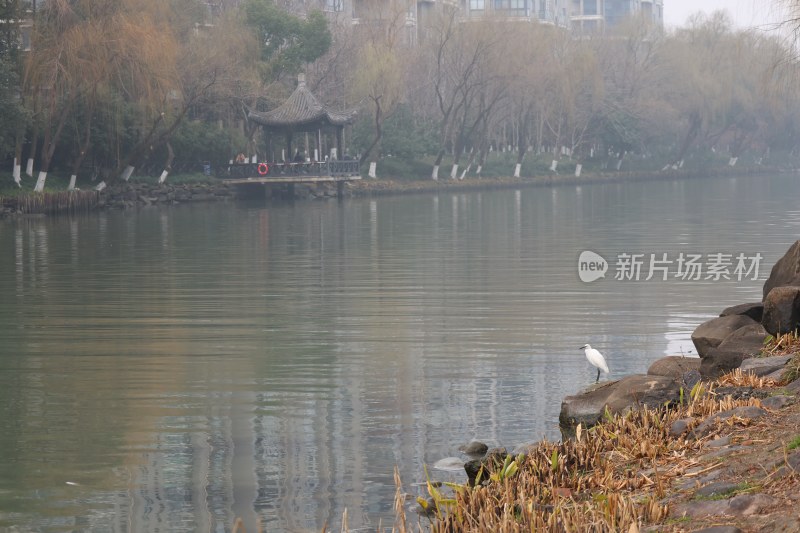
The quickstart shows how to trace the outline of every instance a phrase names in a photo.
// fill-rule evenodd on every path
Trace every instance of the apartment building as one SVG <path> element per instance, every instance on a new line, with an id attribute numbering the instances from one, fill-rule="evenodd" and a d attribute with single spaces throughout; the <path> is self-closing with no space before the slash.
<path id="1" fill-rule="evenodd" d="M 398 10 L 402 12 L 409 42 L 413 44 L 424 38 L 437 9 L 458 9 L 464 20 L 478 20 L 489 17 L 542 23 L 570 29 L 582 33 L 602 32 L 618 26 L 623 20 L 636 16 L 663 27 L 664 0 L 283 0 L 298 7 L 322 9 L 335 21 L 357 25 L 372 24 L 390 19 L 397 21 Z"/>
<path id="2" fill-rule="evenodd" d="M 639 17 L 656 25 L 663 26 L 663 0 L 571 0 L 570 15 L 571 30 L 583 33 L 601 32 L 612 29 L 628 18 Z"/>

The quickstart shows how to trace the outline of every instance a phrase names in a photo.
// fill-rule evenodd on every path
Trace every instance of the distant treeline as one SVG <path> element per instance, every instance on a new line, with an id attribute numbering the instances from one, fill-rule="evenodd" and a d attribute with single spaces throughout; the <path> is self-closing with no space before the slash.
<path id="1" fill-rule="evenodd" d="M 574 169 L 577 165 L 601 163 L 611 170 L 644 158 L 678 168 L 690 154 L 734 165 L 744 155 L 761 163 L 777 152 L 793 153 L 799 144 L 800 102 L 796 88 L 798 65 L 792 45 L 781 32 L 736 29 L 723 13 L 694 17 L 683 27 L 669 33 L 635 18 L 604 34 L 577 35 L 551 25 L 489 18 L 468 22 L 442 3 L 417 40 L 408 37 L 405 0 L 374 1 L 360 24 L 344 24 L 319 11 L 305 11 L 305 2 L 246 0 L 212 12 L 207 2 L 198 0 L 47 0 L 34 12 L 28 1 L 9 0 L 0 5 L 0 155 L 14 175 L 32 174 L 43 188 L 48 171 L 77 176 L 77 180 L 127 178 L 135 171 L 165 176 L 171 171 L 200 171 L 205 165 L 220 166 L 240 152 L 272 159 L 286 154 L 266 153 L 267 147 L 282 146 L 245 120 L 248 110 L 269 110 L 280 104 L 293 90 L 297 73 L 305 71 L 310 89 L 334 108 L 360 108 L 359 120 L 344 134 L 349 153 L 390 168 L 433 177 L 485 173 L 491 154 L 501 154 L 508 175 L 532 164 Z M 315 133 L 295 137 L 295 147 L 326 150 L 331 141 Z"/>

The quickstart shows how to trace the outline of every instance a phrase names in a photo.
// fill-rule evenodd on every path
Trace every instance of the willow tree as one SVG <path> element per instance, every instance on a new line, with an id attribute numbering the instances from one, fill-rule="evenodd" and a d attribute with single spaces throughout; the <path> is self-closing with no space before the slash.
<path id="1" fill-rule="evenodd" d="M 431 94 L 437 110 L 439 145 L 431 176 L 432 180 L 438 180 L 439 169 L 448 147 L 455 145 L 453 136 L 459 134 L 459 118 L 464 119 L 464 110 L 475 103 L 475 97 L 487 80 L 486 72 L 497 48 L 502 42 L 502 36 L 483 28 L 475 30 L 468 29 L 470 25 L 462 24 L 456 10 L 443 10 L 423 51 L 428 62 L 423 75 L 428 76 Z M 456 162 L 451 172 L 451 177 L 456 177 L 458 169 Z"/>
<path id="2" fill-rule="evenodd" d="M 66 124 L 74 108 L 108 78 L 111 59 L 107 45 L 115 36 L 108 33 L 103 2 L 55 0 L 46 3 L 38 13 L 31 41 L 31 50 L 25 63 L 22 91 L 34 111 L 41 143 L 39 158 L 39 172 L 34 191 L 43 191 L 54 153 Z M 39 140 L 35 134 L 31 144 L 35 147 Z"/>
<path id="3" fill-rule="evenodd" d="M 361 28 L 356 28 L 356 41 L 359 45 L 358 60 L 350 89 L 350 92 L 355 100 L 368 102 L 372 119 L 373 131 L 372 139 L 363 152 L 360 159 L 362 164 L 369 159 L 373 152 L 379 151 L 385 121 L 391 117 L 404 97 L 405 79 L 411 52 L 410 43 L 405 40 L 406 17 L 412 2 L 408 0 L 395 0 L 388 2 L 371 4 L 364 17 L 377 22 Z"/>
<path id="4" fill-rule="evenodd" d="M 8 153 L 9 147 L 13 146 L 19 130 L 24 129 L 26 114 L 17 96 L 19 80 L 18 74 L 20 33 L 19 26 L 22 17 L 21 0 L 0 0 L 0 158 L 4 158 Z M 15 182 L 19 185 L 21 178 L 21 155 L 15 151 L 12 170 Z"/>
<path id="5" fill-rule="evenodd" d="M 116 49 L 115 75 L 111 86 L 135 107 L 134 143 L 118 161 L 114 174 L 125 180 L 129 179 L 137 164 L 144 162 L 156 148 L 169 142 L 171 136 L 193 108 L 212 104 L 222 95 L 226 95 L 249 60 L 244 35 L 231 19 L 224 19 L 211 26 L 197 27 L 196 20 L 200 15 L 181 7 L 187 2 L 148 0 L 124 0 L 133 6 L 138 2 L 146 15 L 138 21 L 126 20 L 120 29 L 131 34 L 133 41 L 147 43 L 138 47 L 122 45 Z M 170 155 L 161 176 L 161 181 L 165 180 L 171 163 Z M 203 8 L 198 2 L 191 2 L 195 7 Z"/>
<path id="6" fill-rule="evenodd" d="M 544 105 L 548 92 L 555 90 L 552 84 L 555 68 L 553 57 L 549 52 L 554 40 L 558 35 L 552 27 L 536 24 L 513 24 L 506 33 L 507 39 L 506 46 L 516 52 L 507 56 L 503 64 L 508 73 L 508 83 L 510 91 L 508 121 L 515 133 L 517 157 L 513 175 L 519 178 L 522 165 L 529 146 L 541 147 L 545 123 Z"/>

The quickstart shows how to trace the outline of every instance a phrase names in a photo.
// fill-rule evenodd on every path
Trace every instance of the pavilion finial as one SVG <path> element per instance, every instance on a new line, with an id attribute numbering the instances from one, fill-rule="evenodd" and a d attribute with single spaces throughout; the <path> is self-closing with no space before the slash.
<path id="1" fill-rule="evenodd" d="M 304 73 L 299 73 L 298 76 L 298 86 L 305 86 L 306 82 Z"/>

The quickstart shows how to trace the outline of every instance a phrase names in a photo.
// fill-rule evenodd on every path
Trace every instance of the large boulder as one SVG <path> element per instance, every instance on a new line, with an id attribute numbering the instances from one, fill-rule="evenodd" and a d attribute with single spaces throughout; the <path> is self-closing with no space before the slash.
<path id="1" fill-rule="evenodd" d="M 667 356 L 657 360 L 651 364 L 647 371 L 647 375 L 668 377 L 683 380 L 686 374 L 693 371 L 699 371 L 701 361 L 699 358 L 678 356 Z"/>
<path id="2" fill-rule="evenodd" d="M 762 325 L 751 321 L 753 322 L 734 331 L 724 338 L 722 342 L 716 347 L 708 349 L 700 364 L 700 373 L 705 378 L 715 378 L 726 372 L 739 367 L 745 359 L 758 355 L 763 347 L 764 341 L 767 336 L 767 332 Z"/>
<path id="3" fill-rule="evenodd" d="M 756 302 L 754 303 L 746 303 L 733 306 L 726 308 L 720 313 L 720 317 L 735 315 L 742 315 L 747 316 L 758 322 L 761 322 L 764 308 L 763 302 Z"/>
<path id="4" fill-rule="evenodd" d="M 783 286 L 800 286 L 800 240 L 797 240 L 789 249 L 775 264 L 772 269 L 769 277 L 765 283 L 763 289 L 763 298 L 765 299 L 772 289 Z"/>
<path id="5" fill-rule="evenodd" d="M 743 361 L 740 368 L 743 372 L 751 373 L 757 376 L 767 376 L 779 370 L 783 370 L 788 363 L 793 358 L 790 354 L 789 356 L 780 356 L 756 358 L 749 358 Z"/>
<path id="6" fill-rule="evenodd" d="M 780 335 L 792 332 L 796 330 L 800 327 L 800 286 L 780 286 L 772 289 L 766 296 L 764 302 L 764 311 L 762 319 L 762 323 L 767 331 L 774 336 Z"/>
<path id="7" fill-rule="evenodd" d="M 711 348 L 715 348 L 719 346 L 725 338 L 735 331 L 745 326 L 757 324 L 756 320 L 744 315 L 730 315 L 722 317 L 714 318 L 703 323 L 693 331 L 691 338 L 701 359 L 706 356 Z"/>
<path id="8" fill-rule="evenodd" d="M 574 435 L 578 423 L 585 427 L 595 426 L 602 418 L 607 410 L 612 414 L 623 413 L 645 406 L 656 407 L 679 402 L 681 385 L 678 380 L 664 376 L 632 375 L 617 381 L 594 385 L 578 394 L 566 397 L 562 402 L 559 422 L 563 437 L 568 438 Z"/>

